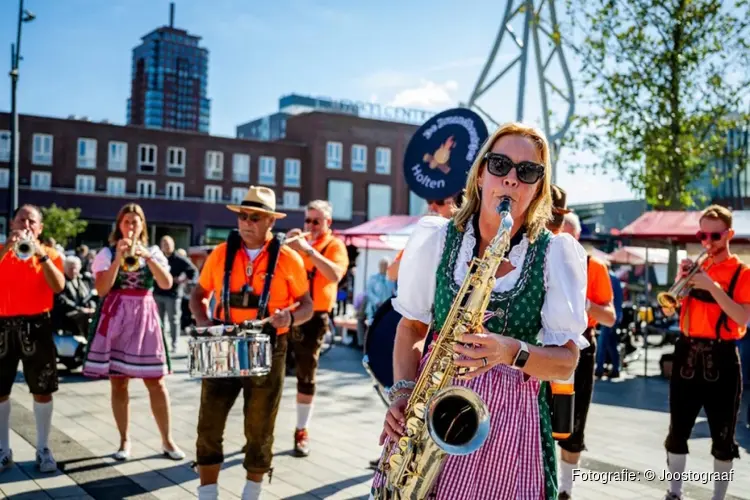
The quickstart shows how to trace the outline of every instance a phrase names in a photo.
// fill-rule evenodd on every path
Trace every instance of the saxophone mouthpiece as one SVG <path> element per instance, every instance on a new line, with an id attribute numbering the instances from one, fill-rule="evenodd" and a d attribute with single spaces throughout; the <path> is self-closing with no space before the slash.
<path id="1" fill-rule="evenodd" d="M 499 206 L 498 204 L 497 213 L 504 217 L 504 216 L 510 213 L 511 207 L 511 197 L 506 196 L 501 199 Z"/>

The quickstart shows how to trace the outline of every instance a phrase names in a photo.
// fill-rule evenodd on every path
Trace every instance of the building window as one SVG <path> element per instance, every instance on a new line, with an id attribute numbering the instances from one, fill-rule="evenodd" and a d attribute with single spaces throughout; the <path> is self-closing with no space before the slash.
<path id="1" fill-rule="evenodd" d="M 351 170 L 354 172 L 367 172 L 367 147 L 362 145 L 353 145 L 351 149 Z"/>
<path id="2" fill-rule="evenodd" d="M 122 178 L 112 177 L 107 178 L 107 194 L 113 196 L 124 196 L 126 193 L 126 179 Z"/>
<path id="3" fill-rule="evenodd" d="M 96 169 L 97 147 L 97 142 L 95 139 L 83 138 L 78 138 L 78 146 L 77 167 L 83 169 Z"/>
<path id="4" fill-rule="evenodd" d="M 123 142 L 111 141 L 110 140 L 108 150 L 108 170 L 113 171 L 119 171 L 123 172 L 127 170 L 127 156 L 128 144 Z"/>
<path id="5" fill-rule="evenodd" d="M 427 208 L 427 204 L 426 200 L 418 196 L 414 192 L 410 191 L 409 194 L 409 215 L 414 216 L 420 216 L 425 213 Z"/>
<path id="6" fill-rule="evenodd" d="M 250 156 L 246 154 L 233 154 L 232 177 L 233 182 L 242 183 L 250 183 Z"/>
<path id="7" fill-rule="evenodd" d="M 216 151 L 207 151 L 205 158 L 205 178 L 209 180 L 223 180 L 223 153 Z"/>
<path id="8" fill-rule="evenodd" d="M 328 169 L 335 169 L 339 170 L 342 169 L 342 155 L 343 147 L 341 143 L 337 142 L 328 142 L 326 150 L 326 165 Z"/>
<path id="9" fill-rule="evenodd" d="M 248 188 L 240 188 L 236 187 L 231 189 L 231 202 L 234 204 L 241 204 L 245 197 L 248 191 Z"/>
<path id="10" fill-rule="evenodd" d="M 184 177 L 185 175 L 186 153 L 185 148 L 177 147 L 169 147 L 167 150 L 167 176 L 173 176 Z"/>
<path id="11" fill-rule="evenodd" d="M 389 175 L 391 172 L 391 149 L 386 147 L 376 147 L 376 166 L 375 170 L 377 174 Z"/>
<path id="12" fill-rule="evenodd" d="M 371 220 L 381 216 L 387 216 L 391 215 L 391 186 L 382 184 L 368 184 L 368 219 Z"/>
<path id="13" fill-rule="evenodd" d="M 9 184 L 9 169 L 7 168 L 0 168 L 0 188 L 8 188 Z"/>
<path id="14" fill-rule="evenodd" d="M 275 158 L 262 156 L 259 160 L 259 183 L 267 185 L 275 185 L 275 165 L 276 161 Z"/>
<path id="15" fill-rule="evenodd" d="M 301 164 L 300 160 L 296 159 L 285 159 L 284 180 L 284 187 L 300 187 Z"/>
<path id="16" fill-rule="evenodd" d="M 207 202 L 216 203 L 221 202 L 222 198 L 222 187 L 213 185 L 206 185 L 204 188 L 204 200 Z"/>
<path id="17" fill-rule="evenodd" d="M 137 195 L 142 198 L 155 198 L 156 194 L 156 188 L 155 181 L 151 180 L 137 180 Z"/>
<path id="18" fill-rule="evenodd" d="M 10 162 L 10 151 L 11 147 L 10 132 L 6 130 L 0 130 L 0 162 Z"/>
<path id="19" fill-rule="evenodd" d="M 351 181 L 332 180 L 328 180 L 328 194 L 327 198 L 331 204 L 333 209 L 332 218 L 335 220 L 352 220 L 353 188 Z"/>
<path id="20" fill-rule="evenodd" d="M 184 184 L 181 182 L 166 182 L 166 198 L 173 200 L 184 200 Z"/>
<path id="21" fill-rule="evenodd" d="M 96 181 L 95 176 L 91 175 L 76 175 L 76 192 L 81 193 L 95 193 L 96 189 Z"/>
<path id="22" fill-rule="evenodd" d="M 2 216 L 4 217 L 0 217 L 0 244 L 4 244 L 6 241 L 6 234 L 7 230 L 6 217 Z"/>
<path id="23" fill-rule="evenodd" d="M 286 208 L 295 208 L 293 209 L 299 208 L 300 200 L 300 196 L 299 192 L 291 191 L 284 191 L 283 196 L 283 207 Z"/>
<path id="24" fill-rule="evenodd" d="M 154 145 L 143 144 L 139 145 L 138 168 L 138 173 L 155 174 L 157 170 L 157 147 Z"/>
<path id="25" fill-rule="evenodd" d="M 53 136 L 46 134 L 33 134 L 33 144 L 32 163 L 36 165 L 52 165 Z"/>
<path id="26" fill-rule="evenodd" d="M 35 190 L 49 191 L 51 188 L 51 172 L 31 171 L 31 188 Z"/>

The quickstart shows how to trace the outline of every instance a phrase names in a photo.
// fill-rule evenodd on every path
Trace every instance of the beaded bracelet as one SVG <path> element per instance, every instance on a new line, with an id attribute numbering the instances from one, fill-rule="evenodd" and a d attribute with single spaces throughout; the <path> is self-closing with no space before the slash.
<path id="1" fill-rule="evenodd" d="M 413 381 L 405 380 L 401 380 L 397 382 L 387 390 L 387 396 L 391 403 L 395 401 L 397 393 L 404 391 L 408 391 L 409 394 L 416 387 L 416 383 Z"/>

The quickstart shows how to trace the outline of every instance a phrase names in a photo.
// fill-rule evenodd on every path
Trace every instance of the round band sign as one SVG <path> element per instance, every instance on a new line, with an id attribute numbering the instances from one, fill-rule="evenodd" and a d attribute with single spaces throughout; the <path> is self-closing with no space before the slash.
<path id="1" fill-rule="evenodd" d="M 404 159 L 404 172 L 407 183 L 411 191 L 425 200 L 441 200 L 457 194 L 465 185 L 468 172 L 479 150 L 488 136 L 487 128 L 481 117 L 469 109 L 457 108 L 444 111 L 432 117 L 417 130 L 408 144 Z"/>

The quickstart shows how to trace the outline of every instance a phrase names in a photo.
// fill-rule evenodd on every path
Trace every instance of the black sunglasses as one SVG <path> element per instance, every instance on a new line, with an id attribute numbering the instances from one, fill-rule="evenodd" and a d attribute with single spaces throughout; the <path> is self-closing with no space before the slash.
<path id="1" fill-rule="evenodd" d="M 520 182 L 527 184 L 534 184 L 543 177 L 545 169 L 544 165 L 529 161 L 514 163 L 508 156 L 501 154 L 489 152 L 485 154 L 484 159 L 487 163 L 487 169 L 490 174 L 499 177 L 503 177 L 509 174 L 512 169 L 515 168 Z"/>
<path id="2" fill-rule="evenodd" d="M 249 214 L 244 212 L 240 212 L 239 214 L 238 212 L 238 219 L 242 221 L 248 221 L 255 223 L 259 222 L 264 217 L 258 214 Z"/>
<path id="3" fill-rule="evenodd" d="M 314 225 L 316 226 L 320 224 L 320 222 L 318 219 L 314 219 L 308 218 L 304 220 L 305 224 L 308 224 Z"/>
<path id="4" fill-rule="evenodd" d="M 697 231 L 696 235 L 700 242 L 710 238 L 713 241 L 718 241 L 725 235 L 727 230 L 719 232 L 709 232 Z"/>

